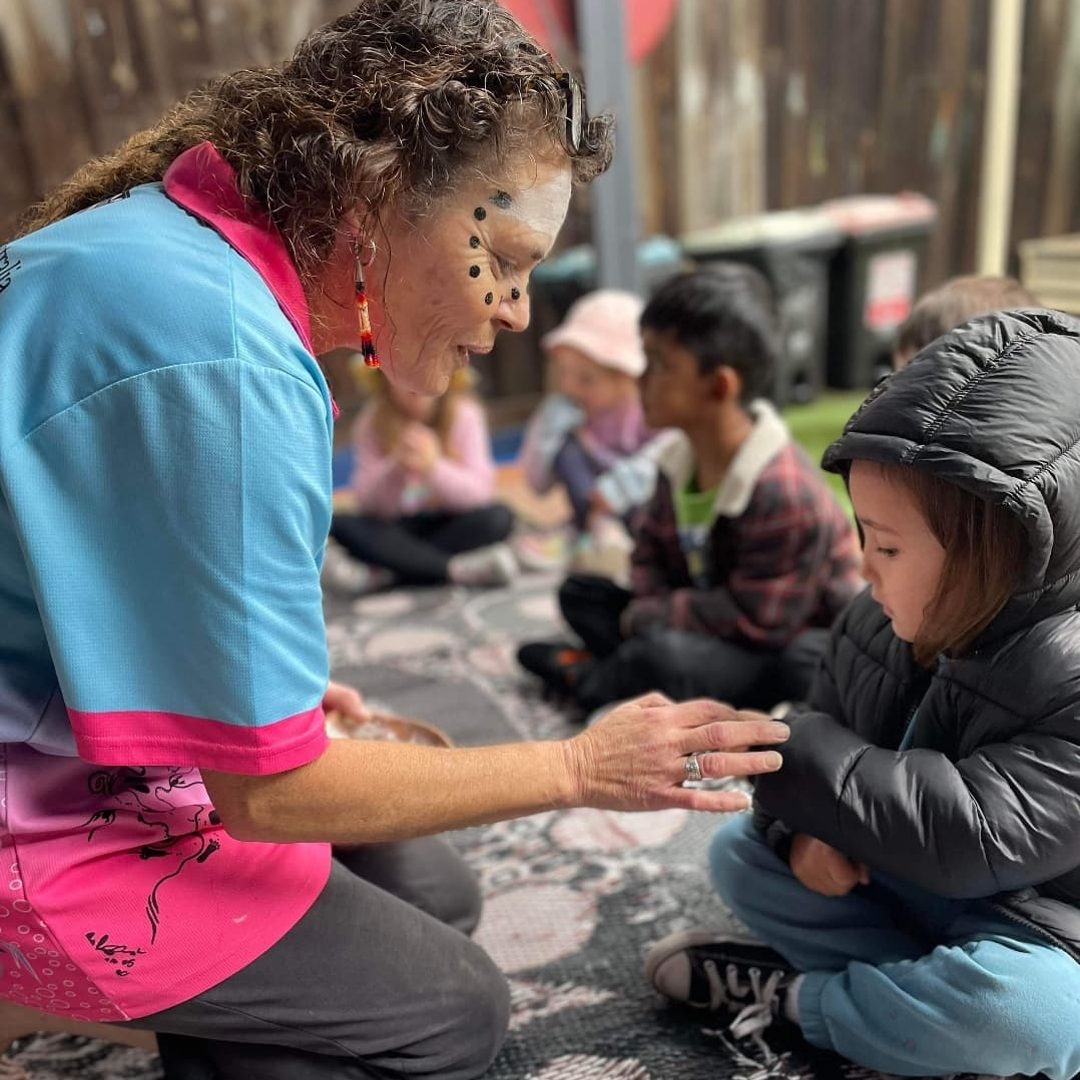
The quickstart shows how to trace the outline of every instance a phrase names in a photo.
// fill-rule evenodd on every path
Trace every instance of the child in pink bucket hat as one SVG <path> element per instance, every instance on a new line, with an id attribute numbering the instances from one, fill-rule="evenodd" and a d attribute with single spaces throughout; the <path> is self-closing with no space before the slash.
<path id="1" fill-rule="evenodd" d="M 652 494 L 656 477 L 656 434 L 645 425 L 637 382 L 646 367 L 638 324 L 644 302 L 632 293 L 616 290 L 597 290 L 573 303 L 563 322 L 541 340 L 549 360 L 555 391 L 547 396 L 528 424 L 522 455 L 523 472 L 532 488 L 542 494 L 561 484 L 570 500 L 576 537 L 575 568 L 620 576 L 631 545 L 625 525 Z"/>

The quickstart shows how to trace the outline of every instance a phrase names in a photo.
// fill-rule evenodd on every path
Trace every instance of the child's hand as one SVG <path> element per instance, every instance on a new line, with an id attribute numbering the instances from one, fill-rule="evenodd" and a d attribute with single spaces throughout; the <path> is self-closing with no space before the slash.
<path id="1" fill-rule="evenodd" d="M 793 874 L 807 888 L 824 896 L 836 897 L 845 895 L 858 885 L 868 885 L 870 881 L 869 869 L 866 865 L 852 860 L 836 849 L 808 834 L 796 834 L 792 840 L 789 862 Z"/>
<path id="2" fill-rule="evenodd" d="M 606 516 L 614 516 L 614 511 L 611 505 L 601 492 L 594 487 L 589 496 L 589 515 L 590 519 Z"/>
<path id="3" fill-rule="evenodd" d="M 430 472 L 441 456 L 439 441 L 434 431 L 422 424 L 411 424 L 402 432 L 397 455 L 400 462 L 408 470 L 422 474 Z"/>
<path id="4" fill-rule="evenodd" d="M 631 601 L 621 613 L 619 621 L 620 632 L 625 639 L 641 634 L 650 627 L 667 625 L 669 617 L 669 601 L 667 597 L 659 596 L 653 597 L 638 597 Z"/>

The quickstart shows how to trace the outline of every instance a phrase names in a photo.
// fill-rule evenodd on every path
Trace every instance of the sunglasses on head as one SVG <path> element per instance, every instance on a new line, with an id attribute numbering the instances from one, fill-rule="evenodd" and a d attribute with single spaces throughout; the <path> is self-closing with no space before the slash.
<path id="1" fill-rule="evenodd" d="M 570 72 L 564 72 L 559 78 L 559 84 L 564 94 L 566 105 L 566 123 L 565 140 L 569 150 L 576 153 L 581 148 L 584 112 L 583 94 L 580 83 Z"/>

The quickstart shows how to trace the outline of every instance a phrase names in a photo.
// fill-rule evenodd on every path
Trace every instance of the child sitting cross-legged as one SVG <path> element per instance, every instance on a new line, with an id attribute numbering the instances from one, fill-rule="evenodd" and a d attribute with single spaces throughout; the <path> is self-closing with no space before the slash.
<path id="1" fill-rule="evenodd" d="M 758 939 L 756 944 L 725 931 L 686 931 L 654 945 L 645 969 L 654 986 L 672 999 L 730 1014 L 733 1034 L 759 1040 L 781 1024 L 871 1070 L 905 1076 L 1040 1074 L 1066 1080 L 1080 1073 L 1080 507 L 1080 324 L 1055 312 L 1024 310 L 984 316 L 941 338 L 877 387 L 826 454 L 825 466 L 846 476 L 864 537 L 867 590 L 842 614 L 808 699 L 785 716 L 792 730 L 781 769 L 756 782 L 756 816 L 724 824 L 711 844 L 711 875 L 718 894 Z"/>
<path id="2" fill-rule="evenodd" d="M 638 382 L 645 365 L 637 323 L 643 304 L 635 294 L 608 288 L 588 293 L 573 304 L 561 324 L 545 335 L 541 342 L 549 362 L 549 377 L 554 386 L 527 425 L 520 463 L 529 486 L 540 495 L 561 487 L 573 512 L 569 538 L 574 566 L 592 566 L 614 577 L 623 577 L 631 542 L 626 526 L 631 525 L 641 505 L 650 497 L 655 483 L 657 439 L 644 420 Z M 516 552 L 524 565 L 539 569 L 554 561 L 544 542 L 528 537 L 519 539 Z"/>
<path id="3" fill-rule="evenodd" d="M 584 644 L 581 648 L 563 643 L 530 643 L 518 650 L 521 665 L 588 710 L 654 689 L 680 700 L 704 695 L 745 707 L 767 707 L 804 692 L 826 638 L 825 629 L 860 587 L 858 551 L 851 523 L 763 395 L 770 381 L 776 345 L 772 297 L 766 281 L 748 266 L 727 264 L 678 276 L 663 285 L 646 306 L 641 321 L 647 366 L 641 385 L 646 422 L 653 428 L 677 428 L 665 438 L 655 492 L 638 524 L 629 591 L 600 578 L 573 574 L 559 590 L 562 613 Z"/>
<path id="4" fill-rule="evenodd" d="M 371 398 L 354 425 L 356 459 L 351 485 L 356 511 L 335 513 L 323 569 L 323 583 L 338 592 L 360 593 L 391 584 L 414 585 L 455 584 L 482 587 L 506 585 L 517 572 L 517 562 L 505 541 L 514 524 L 510 509 L 495 501 L 495 470 L 483 404 L 473 392 L 469 371 L 457 371 L 445 396 L 420 395 L 396 388 L 379 372 L 364 372 Z"/>

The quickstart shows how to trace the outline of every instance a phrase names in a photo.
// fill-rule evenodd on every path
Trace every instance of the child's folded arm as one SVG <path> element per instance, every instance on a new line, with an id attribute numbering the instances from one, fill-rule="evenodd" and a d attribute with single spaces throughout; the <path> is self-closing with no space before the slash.
<path id="1" fill-rule="evenodd" d="M 773 816 L 763 809 L 760 803 L 755 801 L 753 808 L 752 821 L 753 825 L 762 835 L 766 843 L 778 857 L 785 861 L 789 860 L 791 843 L 795 834 L 787 824 L 781 819 Z"/>
<path id="2" fill-rule="evenodd" d="M 350 487 L 355 498 L 357 510 L 362 513 L 375 511 L 380 509 L 392 511 L 398 509 L 384 507 L 380 494 L 384 484 L 402 468 L 395 458 L 384 453 L 375 434 L 373 410 L 367 409 L 360 415 L 353 429 L 353 442 L 355 459 L 350 481 Z"/>
<path id="3" fill-rule="evenodd" d="M 351 487 L 354 497 L 356 509 L 358 513 L 386 514 L 399 512 L 399 507 L 385 505 L 385 485 L 403 468 L 394 458 L 383 458 L 376 461 L 369 461 L 366 466 L 361 466 L 355 471 Z"/>
<path id="4" fill-rule="evenodd" d="M 837 618 L 831 630 L 827 649 L 807 694 L 805 701 L 796 703 L 783 719 L 790 725 L 796 723 L 804 712 L 822 712 L 835 716 L 842 716 L 841 699 L 835 676 L 836 651 L 840 640 L 844 635 L 847 621 L 851 612 L 850 608 Z M 767 811 L 755 792 L 752 822 L 770 848 L 782 859 L 788 860 L 794 831 L 783 819 Z"/>
<path id="5" fill-rule="evenodd" d="M 635 598 L 624 609 L 620 622 L 620 627 L 625 638 L 641 634 L 653 626 L 666 626 L 670 624 L 671 593 L 657 593 Z"/>
<path id="6" fill-rule="evenodd" d="M 555 481 L 552 469 L 554 461 L 569 434 L 581 424 L 584 418 L 583 411 L 561 394 L 550 394 L 543 400 L 536 414 L 532 417 L 527 426 L 520 461 L 526 480 L 535 491 L 542 494 L 551 489 Z"/>
<path id="7" fill-rule="evenodd" d="M 478 402 L 463 400 L 458 403 L 458 410 L 451 436 L 451 446 L 454 456 L 441 456 L 426 478 L 439 509 L 455 511 L 468 510 L 491 501 L 495 486 L 495 469 L 491 454 L 489 434 L 482 408 Z"/>
<path id="8" fill-rule="evenodd" d="M 635 456 L 617 460 L 596 479 L 596 487 L 614 514 L 621 517 L 648 500 L 655 485 L 657 468 L 655 462 Z"/>
<path id="9" fill-rule="evenodd" d="M 829 566 L 829 534 L 812 515 L 794 507 L 791 513 L 750 530 L 741 528 L 733 569 L 725 586 L 709 589 L 680 588 L 673 593 L 670 609 L 670 625 L 674 628 L 745 641 L 766 647 L 783 648 L 807 626 L 819 605 Z"/>
<path id="10" fill-rule="evenodd" d="M 806 625 L 819 604 L 829 556 L 829 533 L 819 524 L 811 508 L 795 505 L 752 528 L 741 528 L 732 571 L 726 584 L 715 588 L 694 588 L 679 582 L 670 567 L 669 549 L 679 541 L 673 533 L 674 515 L 662 500 L 671 500 L 667 483 L 659 483 L 651 503 L 639 526 L 638 539 L 632 558 L 631 579 L 635 596 L 626 619 L 635 634 L 654 624 L 777 648 L 785 647 Z"/>
<path id="11" fill-rule="evenodd" d="M 597 480 L 596 486 L 614 513 L 621 516 L 646 503 L 653 495 L 656 485 L 659 457 L 675 436 L 672 431 L 661 431 L 634 453 L 615 461 Z"/>
<path id="12" fill-rule="evenodd" d="M 875 746 L 824 712 L 804 712 L 795 719 L 780 772 L 758 778 L 756 796 L 763 811 L 784 820 L 793 831 L 810 833 L 855 859 L 936 893 L 957 898 L 980 898 L 1037 884 L 1076 868 L 1080 850 L 1080 737 L 1074 717 L 1070 734 L 1047 732 L 1045 725 L 1007 742 L 987 746 L 957 763 L 929 748 L 895 751 Z"/>
<path id="13" fill-rule="evenodd" d="M 618 450 L 601 442 L 588 428 L 583 426 L 575 432 L 575 438 L 583 451 L 599 470 L 609 469 L 615 462 L 619 460 L 620 454 Z"/>
<path id="14" fill-rule="evenodd" d="M 494 494 L 494 468 L 478 469 L 442 456 L 426 476 L 434 499 L 440 509 L 451 511 L 469 510 L 491 501 Z"/>
<path id="15" fill-rule="evenodd" d="M 808 623 L 809 615 L 817 600 L 817 592 L 795 573 L 770 580 L 734 582 L 730 586 L 711 589 L 682 588 L 672 592 L 668 609 L 668 625 L 674 628 L 730 639 L 736 639 L 767 647 L 784 648 Z"/>

